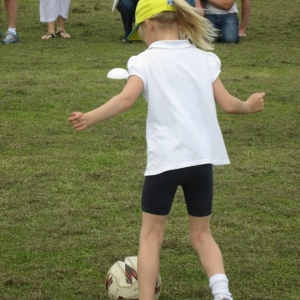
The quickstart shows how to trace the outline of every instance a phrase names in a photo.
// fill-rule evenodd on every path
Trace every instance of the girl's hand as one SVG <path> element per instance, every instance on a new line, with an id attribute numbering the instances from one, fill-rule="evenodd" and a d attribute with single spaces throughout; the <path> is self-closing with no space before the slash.
<path id="1" fill-rule="evenodd" d="M 81 131 L 86 129 L 88 127 L 87 124 L 86 119 L 84 114 L 80 112 L 73 112 L 70 118 L 68 118 L 68 122 L 72 124 L 74 129 L 77 131 Z"/>
<path id="2" fill-rule="evenodd" d="M 249 108 L 249 113 L 253 113 L 258 112 L 264 109 L 264 101 L 265 93 L 263 92 L 259 93 L 256 93 L 251 95 L 246 101 L 247 104 Z"/>

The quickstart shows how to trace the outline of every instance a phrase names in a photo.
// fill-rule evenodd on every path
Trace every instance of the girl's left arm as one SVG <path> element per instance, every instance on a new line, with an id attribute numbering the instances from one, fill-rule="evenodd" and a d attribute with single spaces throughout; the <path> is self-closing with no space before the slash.
<path id="1" fill-rule="evenodd" d="M 248 114 L 258 112 L 264 109 L 264 101 L 265 93 L 261 92 L 252 94 L 246 101 L 242 101 L 239 99 L 231 95 L 224 86 L 219 77 L 213 83 L 213 89 L 215 101 L 219 104 L 223 111 L 229 114 Z"/>
<path id="2" fill-rule="evenodd" d="M 128 81 L 121 93 L 113 97 L 107 102 L 101 106 L 89 112 L 85 113 L 77 112 L 73 112 L 68 120 L 73 126 L 76 131 L 81 131 L 100 122 L 104 121 L 117 115 L 122 113 L 131 108 L 143 90 L 144 86 L 143 81 L 137 76 L 130 76 Z"/>

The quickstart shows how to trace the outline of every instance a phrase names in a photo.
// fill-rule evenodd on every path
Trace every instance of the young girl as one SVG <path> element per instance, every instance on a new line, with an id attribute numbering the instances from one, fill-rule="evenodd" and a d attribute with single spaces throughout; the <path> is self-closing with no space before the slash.
<path id="1" fill-rule="evenodd" d="M 229 94 L 218 77 L 220 72 L 220 60 L 215 54 L 198 49 L 196 45 L 205 50 L 212 49 L 211 43 L 215 37 L 215 31 L 209 21 L 202 17 L 184 0 L 140 0 L 136 10 L 136 26 L 133 31 L 137 29 L 149 48 L 137 56 L 131 57 L 128 62 L 129 79 L 122 92 L 98 108 L 87 113 L 73 112 L 68 120 L 73 126 L 75 130 L 80 131 L 130 109 L 142 92 L 148 103 L 148 110 L 146 131 L 147 149 L 147 164 L 142 195 L 142 225 L 140 235 L 138 258 L 139 300 L 153 300 L 155 287 L 159 272 L 159 254 L 163 240 L 165 227 L 177 187 L 182 185 L 186 203 L 189 221 L 189 236 L 191 244 L 197 253 L 209 279 L 209 283 L 215 300 L 232 300 L 228 287 L 228 280 L 225 274 L 221 252 L 210 232 L 210 222 L 212 210 L 213 186 L 213 165 L 223 165 L 229 162 L 216 114 L 215 100 L 226 113 L 237 114 L 247 114 L 261 111 L 264 107 L 264 93 L 255 93 L 244 102 Z M 179 36 L 189 37 L 180 41 Z"/>

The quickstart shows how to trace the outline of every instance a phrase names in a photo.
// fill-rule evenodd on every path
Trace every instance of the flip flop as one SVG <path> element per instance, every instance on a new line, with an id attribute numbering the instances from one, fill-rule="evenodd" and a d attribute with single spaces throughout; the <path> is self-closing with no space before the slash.
<path id="1" fill-rule="evenodd" d="M 41 37 L 44 41 L 45 40 L 51 39 L 56 37 L 57 36 L 53 33 L 49 32 L 47 34 Z"/>
<path id="2" fill-rule="evenodd" d="M 64 30 L 60 30 L 56 32 L 56 35 L 58 35 L 64 38 L 70 38 L 70 35 Z"/>

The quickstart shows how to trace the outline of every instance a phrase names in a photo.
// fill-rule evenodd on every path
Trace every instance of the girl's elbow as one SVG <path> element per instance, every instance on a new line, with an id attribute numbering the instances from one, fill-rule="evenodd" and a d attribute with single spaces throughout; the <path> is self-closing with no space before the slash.
<path id="1" fill-rule="evenodd" d="M 126 102 L 124 106 L 124 111 L 126 111 L 132 108 L 133 104 L 128 102 Z"/>
<path id="2" fill-rule="evenodd" d="M 235 110 L 233 106 L 224 106 L 226 107 L 222 107 L 223 112 L 225 112 L 227 114 L 234 114 L 235 112 Z"/>
<path id="3" fill-rule="evenodd" d="M 134 105 L 135 101 L 134 101 L 130 98 L 125 98 L 123 103 L 124 109 L 124 110 L 128 110 Z"/>

